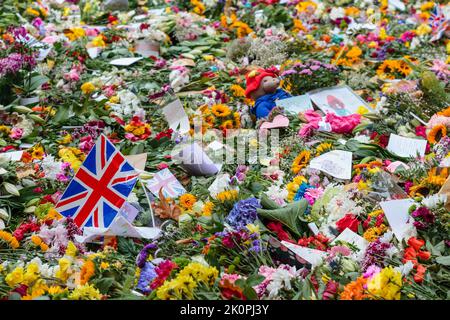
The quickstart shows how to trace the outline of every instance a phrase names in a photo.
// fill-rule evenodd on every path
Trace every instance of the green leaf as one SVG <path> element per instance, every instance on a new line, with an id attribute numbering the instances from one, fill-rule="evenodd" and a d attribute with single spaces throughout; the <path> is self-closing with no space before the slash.
<path id="1" fill-rule="evenodd" d="M 54 122 L 58 123 L 63 122 L 67 120 L 69 115 L 69 108 L 64 106 L 63 106 L 59 108 L 55 115 L 53 119 Z"/>
<path id="2" fill-rule="evenodd" d="M 256 292 L 253 288 L 249 287 L 246 287 L 243 291 L 243 293 L 246 297 L 247 299 L 252 300 L 258 300 L 258 297 Z"/>
<path id="3" fill-rule="evenodd" d="M 450 256 L 441 256 L 436 258 L 436 262 L 442 265 L 446 266 L 450 266 Z"/>
<path id="4" fill-rule="evenodd" d="M 253 287 L 259 284 L 263 281 L 264 281 L 265 277 L 261 275 L 252 275 L 248 277 L 246 281 L 246 285 L 250 287 Z"/>
<path id="5" fill-rule="evenodd" d="M 114 278 L 109 278 L 109 277 L 107 278 L 103 278 L 92 281 L 96 288 L 98 288 L 101 293 L 103 294 L 107 294 L 114 281 Z"/>

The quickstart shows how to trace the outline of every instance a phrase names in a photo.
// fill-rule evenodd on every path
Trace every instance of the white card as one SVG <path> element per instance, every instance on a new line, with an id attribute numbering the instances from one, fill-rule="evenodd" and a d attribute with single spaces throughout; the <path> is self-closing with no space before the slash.
<path id="1" fill-rule="evenodd" d="M 310 222 L 312 223 L 308 223 L 308 226 L 310 230 L 315 234 L 313 235 L 317 235 L 319 234 L 319 230 L 317 226 L 314 222 Z"/>
<path id="2" fill-rule="evenodd" d="M 213 151 L 217 151 L 225 147 L 223 144 L 215 140 L 216 141 L 211 142 L 207 147 L 207 149 L 212 149 Z"/>
<path id="3" fill-rule="evenodd" d="M 411 199 L 402 199 L 398 200 L 395 200 L 380 202 L 380 205 L 393 232 L 399 241 L 403 239 L 408 228 L 408 222 L 410 218 L 409 211 L 409 207 L 415 202 Z"/>
<path id="4" fill-rule="evenodd" d="M 422 139 L 407 138 L 395 134 L 391 134 L 387 148 L 387 150 L 401 157 L 411 157 L 415 158 L 417 156 L 417 152 L 422 158 L 424 156 L 426 148 L 427 142 L 426 140 Z"/>
<path id="5" fill-rule="evenodd" d="M 134 58 L 121 58 L 110 61 L 111 66 L 112 65 L 121 66 L 129 66 L 133 64 L 142 59 L 144 58 L 142 57 L 136 57 Z"/>
<path id="6" fill-rule="evenodd" d="M 11 152 L 1 153 L 0 156 L 1 157 L 8 159 L 10 161 L 20 161 L 22 157 L 23 153 L 23 151 L 13 151 L 15 152 Z"/>
<path id="7" fill-rule="evenodd" d="M 175 131 L 177 131 L 181 134 L 187 133 L 190 129 L 190 125 L 188 117 L 186 113 L 180 100 L 178 99 L 173 101 L 164 107 L 162 111 L 169 125 L 169 127 Z"/>
<path id="8" fill-rule="evenodd" d="M 107 228 L 85 227 L 83 230 L 83 235 L 76 235 L 75 238 L 77 242 L 84 243 L 89 242 L 100 236 L 118 236 L 136 238 L 155 239 L 160 235 L 161 231 L 159 228 L 141 227 L 136 227 L 130 224 L 130 223 L 126 218 L 121 215 L 117 215 L 109 227 Z"/>
<path id="9" fill-rule="evenodd" d="M 406 8 L 405 4 L 400 0 L 388 0 L 388 4 L 393 6 L 393 7 L 402 11 L 404 11 Z"/>
<path id="10" fill-rule="evenodd" d="M 93 59 L 97 58 L 100 52 L 101 52 L 101 48 L 97 47 L 90 47 L 92 48 L 87 48 L 87 51 L 90 58 Z"/>
<path id="11" fill-rule="evenodd" d="M 352 165 L 352 153 L 347 151 L 337 150 L 333 150 L 317 157 L 311 160 L 309 167 L 315 169 L 322 171 L 330 175 L 339 179 L 351 179 Z"/>
<path id="12" fill-rule="evenodd" d="M 311 100 L 310 99 L 308 95 L 299 95 L 301 96 L 297 96 L 289 98 L 278 100 L 275 101 L 276 105 L 284 108 L 285 111 L 289 113 L 298 114 L 299 112 L 303 112 L 307 110 L 311 110 L 313 109 Z"/>
<path id="13" fill-rule="evenodd" d="M 297 245 L 291 243 L 283 240 L 281 243 L 294 253 L 308 262 L 314 267 L 315 266 L 320 265 L 323 260 L 326 256 L 326 252 Z"/>
<path id="14" fill-rule="evenodd" d="M 346 228 L 338 237 L 333 240 L 332 244 L 336 243 L 338 241 L 342 241 L 347 242 L 355 246 L 361 251 L 365 251 L 368 245 L 369 244 L 367 240 L 357 234 L 348 228 Z"/>
<path id="15" fill-rule="evenodd" d="M 196 143 L 192 143 L 184 148 L 182 150 L 179 154 L 174 155 L 173 159 L 182 161 L 180 165 L 191 175 L 200 176 L 208 176 L 213 175 L 219 172 L 221 168 L 221 165 L 213 163 L 213 162 L 204 151 L 203 148 Z"/>

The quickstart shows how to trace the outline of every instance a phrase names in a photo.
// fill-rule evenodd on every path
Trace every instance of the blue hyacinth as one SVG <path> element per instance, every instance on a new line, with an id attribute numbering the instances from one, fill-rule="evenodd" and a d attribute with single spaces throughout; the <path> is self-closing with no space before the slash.
<path id="1" fill-rule="evenodd" d="M 254 222 L 257 218 L 257 213 L 256 209 L 261 207 L 259 200 L 255 198 L 247 198 L 249 199 L 242 200 L 236 203 L 226 219 L 226 222 L 235 229 L 238 230 L 244 229 L 246 225 Z"/>

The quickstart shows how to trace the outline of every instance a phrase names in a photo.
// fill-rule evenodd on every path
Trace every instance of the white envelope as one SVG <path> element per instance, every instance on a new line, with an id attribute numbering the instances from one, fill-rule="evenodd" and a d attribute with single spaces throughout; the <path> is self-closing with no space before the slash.
<path id="1" fill-rule="evenodd" d="M 173 101 L 167 105 L 163 107 L 162 111 L 169 125 L 172 130 L 177 131 L 181 134 L 187 133 L 190 129 L 190 125 L 188 117 L 186 113 L 180 100 L 178 99 Z"/>

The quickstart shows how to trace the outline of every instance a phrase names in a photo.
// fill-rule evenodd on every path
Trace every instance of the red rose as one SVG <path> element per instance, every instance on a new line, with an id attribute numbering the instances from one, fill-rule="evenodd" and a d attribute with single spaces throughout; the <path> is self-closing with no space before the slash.
<path id="1" fill-rule="evenodd" d="M 348 228 L 354 232 L 357 232 L 359 224 L 360 224 L 359 220 L 352 214 L 346 214 L 343 218 L 338 221 L 337 220 L 336 226 L 339 232 L 343 232 L 346 228 Z"/>

